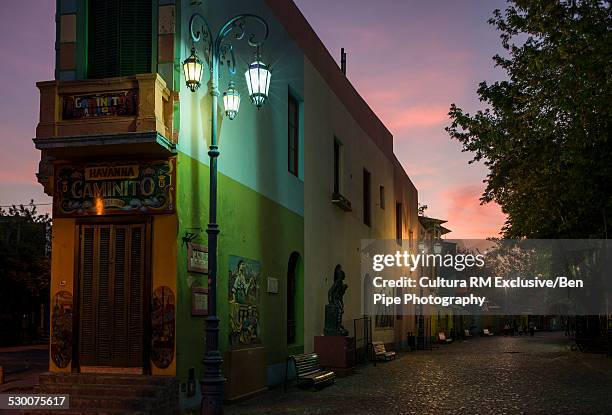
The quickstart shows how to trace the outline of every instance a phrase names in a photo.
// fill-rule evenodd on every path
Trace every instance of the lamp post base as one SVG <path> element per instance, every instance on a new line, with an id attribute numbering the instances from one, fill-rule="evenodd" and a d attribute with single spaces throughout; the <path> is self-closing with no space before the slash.
<path id="1" fill-rule="evenodd" d="M 221 369 L 223 359 L 218 348 L 219 319 L 215 316 L 210 316 L 205 319 L 206 329 L 206 353 L 203 360 L 204 368 L 204 374 L 200 384 L 202 397 L 201 406 L 201 415 L 221 415 L 223 412 L 224 386 L 225 382 Z"/>
<path id="2" fill-rule="evenodd" d="M 223 412 L 223 406 L 224 388 L 225 378 L 221 377 L 217 378 L 203 378 L 200 382 L 202 396 L 201 407 L 201 415 L 221 415 Z"/>

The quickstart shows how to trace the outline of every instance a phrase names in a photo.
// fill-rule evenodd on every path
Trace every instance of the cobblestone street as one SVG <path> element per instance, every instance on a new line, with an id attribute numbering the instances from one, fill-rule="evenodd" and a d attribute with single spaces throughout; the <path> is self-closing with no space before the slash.
<path id="1" fill-rule="evenodd" d="M 227 407 L 227 415 L 249 414 L 443 414 L 612 414 L 612 360 L 598 354 L 585 354 L 571 350 L 567 339 L 558 333 L 539 333 L 534 337 L 508 337 L 478 338 L 443 346 L 436 350 L 402 354 L 395 361 L 359 367 L 355 375 L 338 379 L 335 384 L 319 391 L 299 389 L 293 385 L 285 394 L 281 388 L 271 390 L 253 399 Z"/>

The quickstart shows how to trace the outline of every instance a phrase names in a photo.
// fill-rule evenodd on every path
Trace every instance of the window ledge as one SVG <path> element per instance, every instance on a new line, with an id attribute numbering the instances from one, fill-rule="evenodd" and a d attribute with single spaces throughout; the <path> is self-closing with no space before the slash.
<path id="1" fill-rule="evenodd" d="M 352 211 L 352 208 L 351 203 L 347 198 L 343 196 L 339 193 L 334 192 L 333 194 L 332 192 L 332 203 L 339 207 L 341 209 L 346 212 L 348 212 Z"/>

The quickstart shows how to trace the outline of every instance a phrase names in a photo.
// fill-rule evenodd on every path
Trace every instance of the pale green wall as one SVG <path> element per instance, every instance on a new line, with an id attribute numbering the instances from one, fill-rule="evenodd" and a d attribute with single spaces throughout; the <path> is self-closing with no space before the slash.
<path id="1" fill-rule="evenodd" d="M 270 24 L 270 36 L 261 50 L 262 58 L 271 65 L 272 77 L 268 100 L 259 111 L 250 101 L 244 75 L 254 56 L 254 49 L 248 46 L 245 40 L 234 42 L 236 59 L 236 74 L 230 78 L 226 66 L 221 66 L 220 92 L 226 90 L 230 79 L 236 82 L 236 87 L 242 96 L 240 111 L 235 120 L 219 117 L 220 148 L 219 171 L 303 216 L 304 197 L 303 188 L 303 146 L 300 155 L 300 178 L 288 172 L 287 148 L 288 110 L 287 102 L 290 89 L 297 98 L 303 98 L 303 55 L 266 6 L 261 0 L 236 0 L 229 2 L 205 2 L 199 7 L 190 6 L 188 0 L 183 0 L 181 5 L 182 15 L 181 33 L 182 45 L 179 49 L 182 61 L 190 54 L 189 19 L 193 12 L 198 11 L 207 18 L 212 29 L 216 30 L 229 18 L 241 13 L 252 13 L 262 17 Z M 180 131 L 179 150 L 208 165 L 208 148 L 210 133 L 210 98 L 207 92 L 208 73 L 205 67 L 203 86 L 195 93 L 191 93 L 184 85 L 184 78 L 181 72 L 181 86 Z M 260 29 L 256 24 L 248 27 Z"/>
<path id="2" fill-rule="evenodd" d="M 283 362 L 288 353 L 286 341 L 286 286 L 289 256 L 296 250 L 303 258 L 303 218 L 271 200 L 224 175 L 219 175 L 219 190 L 218 221 L 221 230 L 218 241 L 218 315 L 221 320 L 220 344 L 222 352 L 228 351 L 229 328 L 228 291 L 228 256 L 234 255 L 256 260 L 261 263 L 262 278 L 260 288 L 260 326 L 262 343 L 266 348 L 268 366 Z M 177 339 L 177 375 L 181 381 L 185 381 L 190 367 L 196 368 L 196 379 L 200 379 L 202 372 L 204 317 L 191 317 L 191 284 L 207 287 L 207 276 L 187 272 L 187 247 L 181 243 L 178 248 Z M 179 152 L 177 166 L 177 206 L 179 217 L 179 242 L 186 232 L 198 233 L 199 237 L 194 242 L 207 245 L 206 226 L 208 222 L 208 184 L 209 170 L 207 166 Z M 266 292 L 268 277 L 278 278 L 279 282 L 279 294 L 270 294 Z M 198 396 L 188 402 L 181 393 L 183 408 L 198 403 Z M 303 302 L 303 289 L 298 284 L 298 302 Z M 303 315 L 298 314 L 298 319 L 303 320 Z"/>

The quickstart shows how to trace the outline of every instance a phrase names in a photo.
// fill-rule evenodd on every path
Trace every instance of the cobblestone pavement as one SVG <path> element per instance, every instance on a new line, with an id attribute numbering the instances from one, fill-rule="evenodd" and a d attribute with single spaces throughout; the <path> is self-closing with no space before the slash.
<path id="1" fill-rule="evenodd" d="M 603 355 L 585 354 L 570 350 L 569 343 L 560 333 L 539 333 L 534 337 L 507 337 L 477 338 L 442 346 L 436 350 L 402 354 L 394 361 L 359 368 L 355 375 L 338 379 L 335 384 L 319 391 L 299 389 L 293 385 L 285 394 L 282 389 L 273 389 L 253 399 L 226 407 L 226 415 L 285 414 L 547 414 L 612 414 L 612 360 Z"/>

